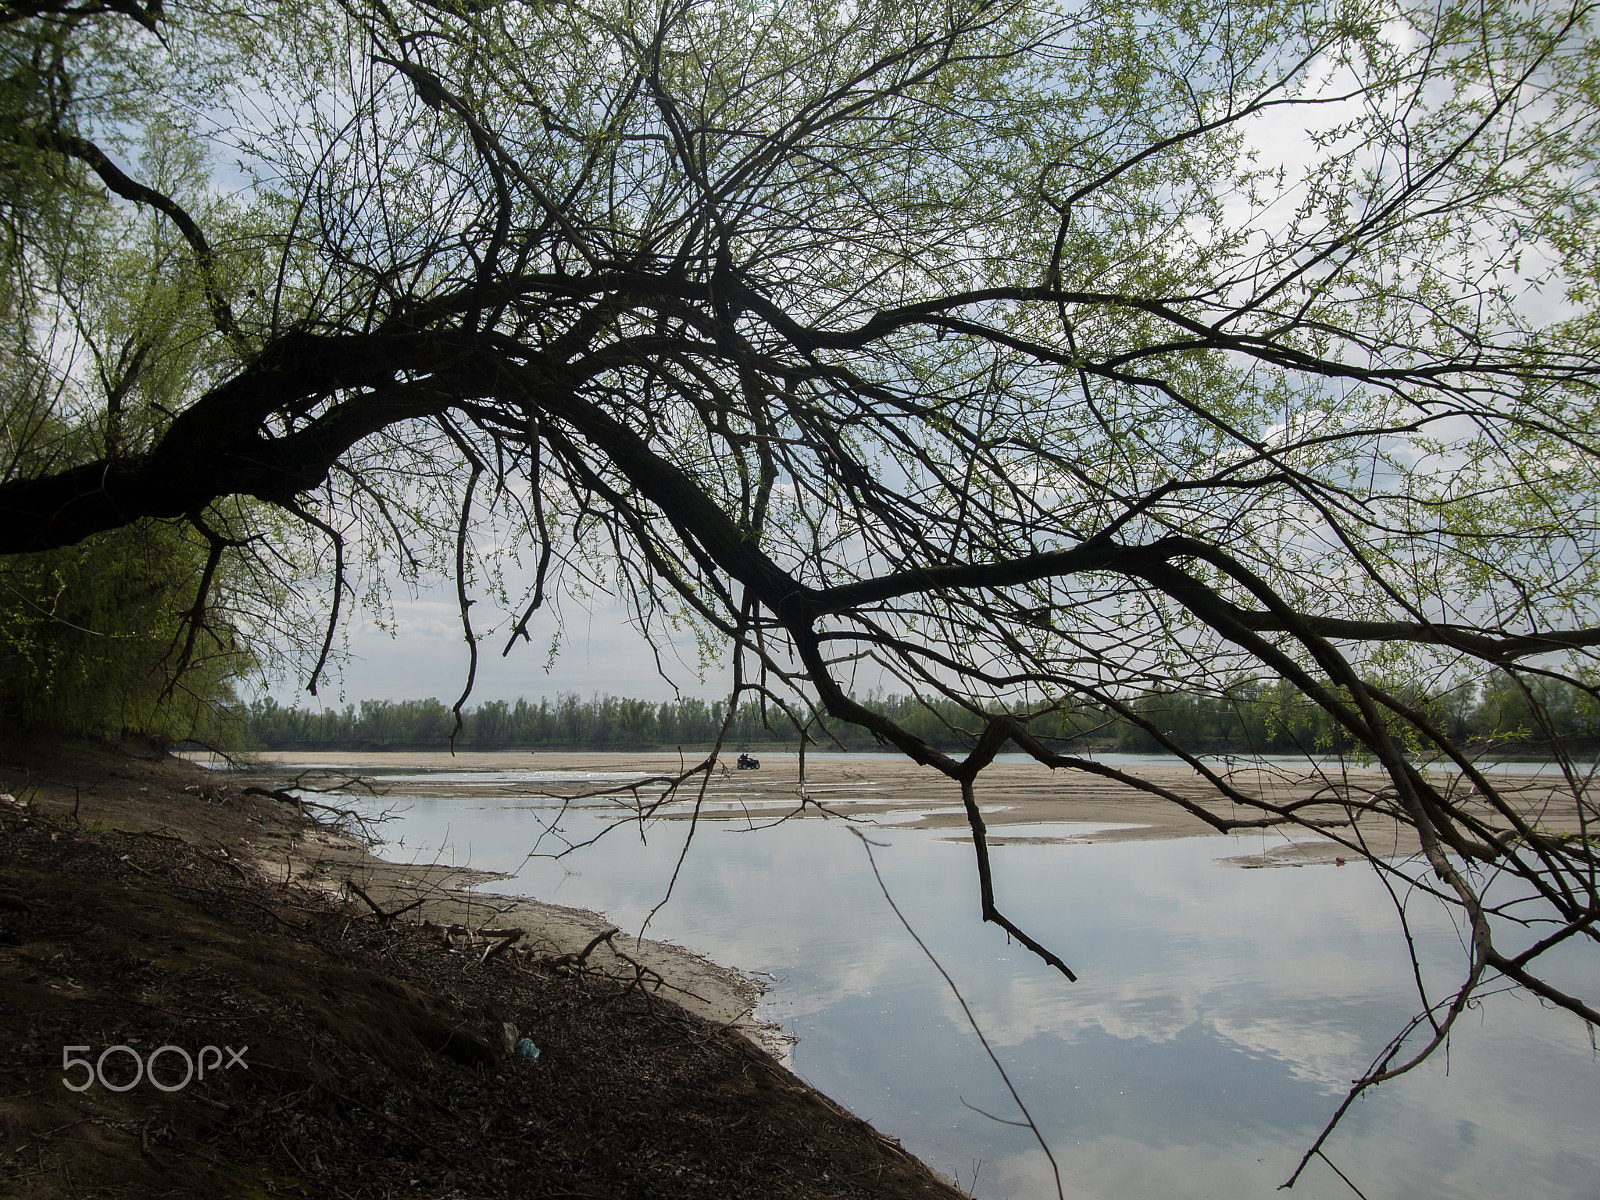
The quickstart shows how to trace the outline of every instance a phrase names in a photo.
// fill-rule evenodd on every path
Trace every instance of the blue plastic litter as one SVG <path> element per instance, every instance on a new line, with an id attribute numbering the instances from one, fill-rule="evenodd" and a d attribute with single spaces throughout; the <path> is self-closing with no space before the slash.
<path id="1" fill-rule="evenodd" d="M 540 1049 L 529 1037 L 523 1037 L 516 1042 L 515 1049 L 517 1054 L 532 1061 L 537 1061 L 540 1055 Z"/>

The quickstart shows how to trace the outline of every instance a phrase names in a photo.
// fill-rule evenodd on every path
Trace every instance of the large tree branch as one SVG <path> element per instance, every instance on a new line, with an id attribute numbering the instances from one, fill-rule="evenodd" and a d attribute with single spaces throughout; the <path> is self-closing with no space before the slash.
<path id="1" fill-rule="evenodd" d="M 920 594 L 1009 587 L 1086 572 L 1103 571 L 1139 575 L 1146 564 L 1184 557 L 1206 557 L 1210 548 L 1192 539 L 1173 536 L 1143 547 L 1097 538 L 1068 549 L 984 563 L 943 565 L 903 571 L 814 591 L 808 598 L 818 616 L 847 613 L 869 605 Z M 1400 641 L 1449 646 L 1489 661 L 1506 662 L 1536 654 L 1600 645 L 1600 629 L 1553 630 L 1521 635 L 1501 635 L 1466 626 L 1405 621 L 1369 621 L 1296 614 L 1292 623 L 1272 613 L 1242 609 L 1217 596 L 1214 603 L 1226 608 L 1232 620 L 1254 633 L 1294 632 L 1294 624 L 1321 637 L 1353 641 L 1386 642 Z"/>
<path id="2" fill-rule="evenodd" d="M 60 21 L 66 24 L 73 24 L 97 16 L 113 13 L 127 17 L 152 33 L 158 33 L 162 12 L 162 5 L 159 0 L 143 5 L 127 0 L 107 0 L 77 4 L 58 2 L 31 2 L 27 0 L 5 0 L 0 5 L 0 27 L 35 18 Z"/>
<path id="3" fill-rule="evenodd" d="M 180 414 L 148 453 L 95 461 L 49 476 L 0 483 L 0 555 L 37 551 L 69 544 L 144 517 L 178 517 L 227 495 L 250 495 L 279 503 L 321 483 L 336 460 L 362 439 L 396 423 L 444 410 L 455 396 L 423 385 L 397 385 L 393 381 L 400 370 L 422 371 L 452 360 L 452 347 L 438 338 L 419 335 L 366 335 L 335 337 L 299 334 L 282 339 L 269 354 L 244 373 L 211 390 Z M 271 414 L 307 411 L 336 394 L 339 398 L 316 417 L 288 433 L 270 433 L 265 425 Z"/>

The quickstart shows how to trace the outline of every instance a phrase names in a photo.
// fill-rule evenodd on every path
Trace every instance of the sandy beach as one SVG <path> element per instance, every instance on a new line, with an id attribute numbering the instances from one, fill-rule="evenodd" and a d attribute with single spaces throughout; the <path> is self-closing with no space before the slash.
<path id="1" fill-rule="evenodd" d="M 340 752 L 273 751 L 255 756 L 260 768 L 283 777 L 315 766 L 364 773 L 377 791 L 388 797 L 427 796 L 562 798 L 575 803 L 643 810 L 662 797 L 663 782 L 699 760 L 674 754 L 398 751 Z M 904 827 L 951 830 L 952 836 L 970 836 L 957 785 L 931 769 L 891 757 L 840 755 L 807 757 L 803 784 L 794 755 L 763 755 L 761 770 L 737 772 L 726 754 L 701 789 L 698 779 L 651 813 L 656 819 L 737 821 L 837 817 L 867 820 L 887 817 Z M 1094 827 L 1062 834 L 1062 841 L 1133 841 L 1216 835 L 1199 811 L 1230 819 L 1254 820 L 1263 814 L 1228 798 L 1215 782 L 1183 764 L 1143 763 L 1115 768 L 1126 781 L 1080 770 L 1051 770 L 1036 763 L 997 762 L 982 773 L 975 793 L 992 842 L 1004 845 L 1007 826 L 1065 823 Z M 1419 851 L 1414 833 L 1380 816 L 1365 814 L 1352 826 L 1345 800 L 1366 801 L 1384 792 L 1389 779 L 1379 770 L 1355 768 L 1313 770 L 1297 767 L 1218 767 L 1219 780 L 1242 796 L 1304 805 L 1297 814 L 1308 823 L 1325 823 L 1335 841 L 1307 843 L 1314 834 L 1302 826 L 1283 825 L 1283 851 L 1264 862 L 1236 857 L 1237 865 L 1281 865 L 1330 860 L 1358 840 L 1380 855 L 1409 855 Z M 1532 820 L 1548 828 L 1571 828 L 1576 819 L 1571 794 L 1563 796 L 1556 778 L 1499 773 L 1489 777 Z M 609 778 L 559 782 L 537 776 L 581 773 Z M 1466 787 L 1459 775 L 1440 775 L 1441 786 Z M 515 771 L 525 777 L 509 782 L 492 775 Z"/>

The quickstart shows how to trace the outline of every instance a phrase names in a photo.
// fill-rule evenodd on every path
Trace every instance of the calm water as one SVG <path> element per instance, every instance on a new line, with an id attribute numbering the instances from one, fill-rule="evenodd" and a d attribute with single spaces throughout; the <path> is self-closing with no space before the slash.
<path id="1" fill-rule="evenodd" d="M 1369 867 L 1238 870 L 1214 860 L 1267 848 L 1262 837 L 1134 843 L 1006 845 L 993 850 L 1001 908 L 1063 955 L 1082 978 L 1072 985 L 978 919 L 971 847 L 944 833 L 885 825 L 870 830 L 889 891 L 957 983 L 1053 1148 L 1069 1198 L 1271 1198 L 1337 1105 L 1347 1085 L 1415 1011 L 1415 993 L 1391 901 Z M 1047 1164 L 1028 1132 L 985 1118 L 967 1105 L 1010 1120 L 1017 1112 L 948 988 L 893 915 L 872 877 L 863 846 L 842 824 L 812 818 L 754 832 L 727 822 L 701 822 L 675 889 L 648 931 L 772 980 L 761 1014 L 797 1036 L 795 1071 L 930 1162 L 986 1198 L 1054 1195 Z M 1327 1152 L 1369 1197 L 1600 1197 L 1600 1066 L 1578 1021 L 1512 995 L 1495 995 L 1463 1019 L 1446 1056 L 1369 1094 L 1348 1115 Z M 640 831 L 597 808 L 568 811 L 552 835 L 553 810 L 521 798 L 414 800 L 391 830 L 389 854 L 517 873 L 491 889 L 601 910 L 633 932 L 660 901 L 690 825 L 674 820 Z M 1429 978 L 1443 989 L 1461 961 L 1460 939 L 1449 919 L 1415 905 L 1413 926 Z M 1289 1196 L 1346 1197 L 1355 1194 L 1319 1161 Z M 1596 969 L 1573 958 L 1562 977 L 1569 986 L 1600 991 Z M 605 831 L 600 842 L 559 861 L 528 856 Z M 1032 826 L 1006 834 L 1060 835 L 1063 826 Z"/>

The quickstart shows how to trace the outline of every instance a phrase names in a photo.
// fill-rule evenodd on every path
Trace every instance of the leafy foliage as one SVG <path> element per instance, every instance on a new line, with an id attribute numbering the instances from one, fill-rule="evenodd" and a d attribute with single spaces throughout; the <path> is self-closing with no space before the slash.
<path id="1" fill-rule="evenodd" d="M 163 742 L 194 740 L 222 747 L 238 743 L 241 732 L 233 700 L 232 681 L 251 664 L 247 653 L 221 620 L 210 621 L 182 673 L 175 671 L 188 629 L 186 617 L 208 548 L 181 527 L 145 523 L 71 547 L 0 561 L 0 719 L 24 731 L 118 739 L 135 734 Z"/>

